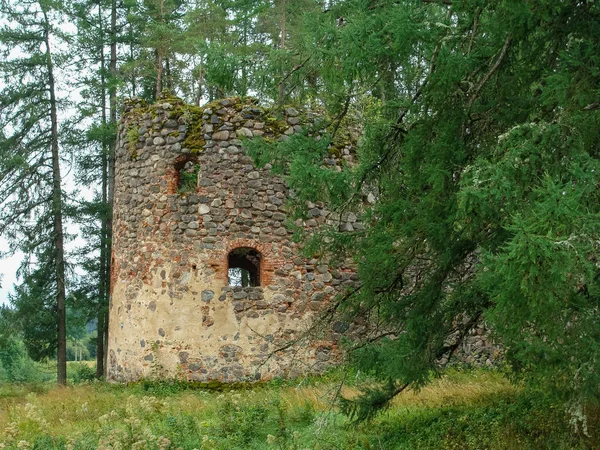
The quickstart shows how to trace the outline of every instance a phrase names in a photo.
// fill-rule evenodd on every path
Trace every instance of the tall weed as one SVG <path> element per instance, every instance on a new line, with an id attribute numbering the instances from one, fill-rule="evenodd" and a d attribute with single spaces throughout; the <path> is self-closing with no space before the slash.
<path id="1" fill-rule="evenodd" d="M 455 370 L 417 392 L 405 392 L 396 398 L 388 412 L 369 423 L 349 426 L 348 420 L 337 411 L 332 401 L 340 390 L 340 377 L 280 382 L 232 392 L 211 392 L 168 383 L 137 384 L 129 386 L 104 383 L 81 384 L 59 389 L 48 384 L 26 385 L 0 385 L 0 449 L 95 450 L 260 449 L 296 450 L 313 449 L 484 449 L 598 449 L 600 408 L 586 404 L 589 437 L 571 427 L 566 406 L 546 393 L 525 391 L 515 388 L 496 372 Z M 355 390 L 351 385 L 342 389 L 344 395 L 351 395 Z"/>

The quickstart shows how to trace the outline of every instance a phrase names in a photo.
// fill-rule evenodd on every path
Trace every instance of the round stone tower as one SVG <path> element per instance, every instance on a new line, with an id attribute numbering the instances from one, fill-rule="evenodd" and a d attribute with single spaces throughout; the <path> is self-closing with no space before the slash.
<path id="1" fill-rule="evenodd" d="M 112 297 L 109 314 L 108 379 L 128 381 L 151 377 L 204 381 L 217 380 L 225 382 L 266 379 L 322 370 L 339 359 L 340 352 L 336 342 L 346 325 L 340 323 L 311 342 L 297 341 L 310 326 L 315 315 L 338 293 L 357 282 L 351 268 L 334 268 L 315 260 L 307 260 L 300 255 L 298 244 L 292 241 L 286 209 L 287 188 L 282 179 L 270 173 L 269 167 L 257 168 L 245 153 L 243 139 L 262 136 L 274 139 L 297 132 L 305 119 L 294 109 L 289 107 L 283 120 L 275 120 L 253 102 L 234 98 L 214 102 L 203 108 L 186 105 L 179 99 L 165 95 L 149 107 L 141 101 L 131 101 L 126 105 L 118 136 L 113 225 Z M 309 205 L 312 219 L 295 223 L 309 228 L 332 219 L 323 205 Z M 340 225 L 340 230 L 350 230 L 359 225 L 351 214 Z"/>

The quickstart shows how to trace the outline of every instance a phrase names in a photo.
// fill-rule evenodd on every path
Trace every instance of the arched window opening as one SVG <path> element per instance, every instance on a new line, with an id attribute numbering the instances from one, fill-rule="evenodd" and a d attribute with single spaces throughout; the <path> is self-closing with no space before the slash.
<path id="1" fill-rule="evenodd" d="M 228 256 L 228 282 L 230 286 L 253 287 L 260 285 L 260 272 L 261 256 L 259 252 L 251 248 L 245 247 L 240 247 L 231 251 Z"/>

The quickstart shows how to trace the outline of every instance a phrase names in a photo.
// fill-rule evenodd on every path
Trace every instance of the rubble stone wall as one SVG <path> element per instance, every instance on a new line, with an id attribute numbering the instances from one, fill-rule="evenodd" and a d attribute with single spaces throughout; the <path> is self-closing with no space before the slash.
<path id="1" fill-rule="evenodd" d="M 244 149 L 244 139 L 260 136 L 275 139 L 298 132 L 306 118 L 290 107 L 282 121 L 274 119 L 252 101 L 225 99 L 201 108 L 184 105 L 178 98 L 163 96 L 155 105 L 147 106 L 141 100 L 127 103 L 119 130 L 116 158 L 115 195 L 113 224 L 112 298 L 109 312 L 108 379 L 126 381 L 155 377 L 203 381 L 217 380 L 225 382 L 263 379 L 322 371 L 340 358 L 339 335 L 348 326 L 337 324 L 309 344 L 291 344 L 309 327 L 316 313 L 322 310 L 336 294 L 354 286 L 359 281 L 350 266 L 332 267 L 319 261 L 303 259 L 289 227 L 286 205 L 288 190 L 282 179 L 270 173 L 269 167 L 257 168 Z M 238 247 L 249 247 L 261 253 L 260 287 L 228 287 L 228 253 Z M 310 205 L 310 220 L 296 224 L 312 228 L 332 218 L 323 205 Z M 197 172 L 197 184 L 183 193 L 179 187 L 181 171 L 186 166 Z M 341 230 L 352 230 L 359 225 L 354 214 L 343 218 L 336 217 Z"/>

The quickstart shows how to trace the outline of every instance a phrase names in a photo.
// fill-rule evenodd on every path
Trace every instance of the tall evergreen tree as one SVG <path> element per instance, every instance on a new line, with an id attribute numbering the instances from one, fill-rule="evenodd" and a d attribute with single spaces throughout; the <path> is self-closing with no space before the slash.
<path id="1" fill-rule="evenodd" d="M 0 145 L 0 171 L 3 187 L 0 193 L 0 202 L 3 208 L 0 218 L 0 232 L 9 237 L 12 248 L 21 250 L 30 257 L 22 267 L 25 284 L 12 300 L 20 311 L 34 301 L 40 306 L 31 308 L 35 312 L 48 311 L 54 318 L 55 336 L 47 338 L 49 350 L 56 351 L 58 363 L 57 378 L 59 384 L 66 384 L 66 350 L 65 265 L 63 219 L 63 200 L 61 172 L 59 121 L 58 115 L 60 99 L 57 94 L 56 63 L 63 61 L 54 50 L 54 43 L 65 35 L 56 27 L 60 13 L 50 1 L 14 1 L 4 0 L 0 10 L 4 24 L 0 30 L 0 41 L 3 63 L 0 69 L 4 88 L 0 96 L 0 119 L 4 133 Z M 23 320 L 28 321 L 28 328 L 35 329 L 38 324 L 34 317 L 23 313 Z M 40 286 L 39 281 L 44 285 L 44 295 L 28 295 Z M 30 341 L 29 347 L 32 351 L 37 343 Z"/>
<path id="2" fill-rule="evenodd" d="M 269 49 L 260 65 L 254 73 L 254 88 L 263 94 L 262 96 L 281 105 L 287 102 L 310 103 L 310 95 L 307 95 L 311 88 L 309 80 L 318 74 L 317 68 L 311 64 L 312 55 L 306 51 L 304 40 L 312 26 L 311 19 L 316 15 L 322 14 L 323 6 L 320 2 L 312 0 L 274 0 L 256 19 L 258 29 L 267 36 L 265 40 Z"/>
<path id="3" fill-rule="evenodd" d="M 211 80 L 206 78 L 207 65 L 210 53 L 227 34 L 227 13 L 219 1 L 201 1 L 189 6 L 184 18 L 185 24 L 182 46 L 183 52 L 188 55 L 192 70 L 189 76 L 183 78 L 183 84 L 180 88 L 185 97 L 198 106 L 210 96 Z"/>
<path id="4" fill-rule="evenodd" d="M 142 90 L 139 95 L 153 101 L 163 89 L 173 89 L 173 75 L 171 68 L 174 62 L 181 39 L 183 8 L 183 2 L 179 0 L 148 0 L 138 1 L 132 0 L 127 3 L 128 14 L 127 18 L 131 32 L 131 39 L 132 52 L 139 54 L 129 62 L 128 68 L 139 72 Z"/>
<path id="5" fill-rule="evenodd" d="M 78 105 L 81 121 L 86 127 L 72 144 L 78 148 L 79 181 L 86 186 L 99 186 L 94 192 L 94 198 L 82 203 L 79 212 L 81 232 L 87 239 L 85 245 L 81 250 L 82 263 L 85 272 L 78 290 L 79 295 L 88 300 L 82 304 L 87 305 L 93 318 L 97 319 L 97 334 L 96 369 L 98 378 L 103 377 L 108 313 L 110 276 L 111 240 L 112 178 L 114 146 L 116 131 L 116 95 L 118 79 L 116 75 L 117 15 L 116 1 L 111 0 L 104 2 L 82 2 L 75 5 L 73 19 L 77 26 L 77 39 L 73 44 L 79 53 L 77 85 L 82 89 L 82 100 Z"/>

